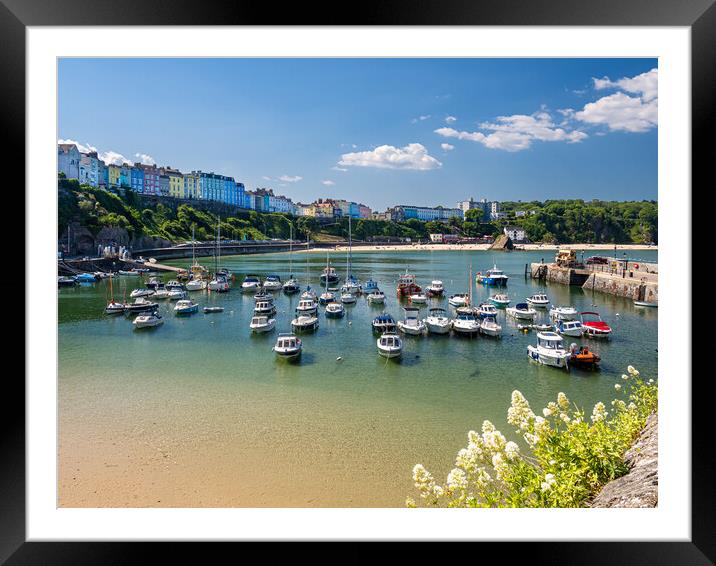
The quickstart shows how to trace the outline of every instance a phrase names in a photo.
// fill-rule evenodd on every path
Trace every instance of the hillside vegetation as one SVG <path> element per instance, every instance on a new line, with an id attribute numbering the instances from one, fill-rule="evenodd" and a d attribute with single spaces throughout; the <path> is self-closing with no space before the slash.
<path id="1" fill-rule="evenodd" d="M 543 203 L 536 201 L 528 203 L 504 202 L 502 206 L 508 217 L 495 222 L 481 223 L 481 211 L 468 211 L 465 221 L 454 218 L 447 223 L 425 222 L 414 219 L 400 222 L 360 219 L 352 221 L 352 235 L 357 240 L 386 237 L 427 239 L 430 233 L 452 233 L 467 237 L 493 236 L 501 233 L 505 225 L 523 226 L 529 239 L 535 242 L 576 243 L 658 243 L 658 207 L 655 201 L 623 202 L 568 200 L 550 200 Z M 69 222 L 77 222 L 96 235 L 102 227 L 125 228 L 131 237 L 150 236 L 177 242 L 191 239 L 193 226 L 197 240 L 203 241 L 215 239 L 218 215 L 206 209 L 206 205 L 198 202 L 181 204 L 175 208 L 158 202 L 148 202 L 130 191 L 123 196 L 98 188 L 80 184 L 75 180 L 59 179 L 58 184 L 58 236 L 64 234 Z M 335 241 L 348 236 L 348 219 L 341 219 L 329 224 L 323 224 L 311 217 L 295 218 L 287 214 L 237 210 L 227 217 L 221 217 L 222 239 L 255 239 L 288 238 L 292 221 L 295 239 L 311 238 L 320 241 Z M 518 209 L 535 212 L 518 218 L 513 216 Z"/>

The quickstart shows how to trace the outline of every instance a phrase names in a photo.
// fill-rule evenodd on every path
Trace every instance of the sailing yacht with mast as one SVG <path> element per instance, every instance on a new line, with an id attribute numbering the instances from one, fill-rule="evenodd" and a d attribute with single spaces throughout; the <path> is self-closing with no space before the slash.
<path id="1" fill-rule="evenodd" d="M 300 291 L 300 286 L 297 280 L 293 277 L 292 260 L 292 256 L 293 224 L 289 222 L 290 229 L 289 250 L 289 271 L 290 273 L 289 278 L 283 285 L 283 291 L 288 294 L 292 294 Z"/>
<path id="2" fill-rule="evenodd" d="M 114 300 L 113 291 L 113 282 L 112 284 L 113 277 L 109 277 L 110 300 L 105 309 L 105 314 L 115 314 L 124 313 L 126 305 L 124 303 L 118 302 Z"/>
<path id="3" fill-rule="evenodd" d="M 207 284 L 205 278 L 208 274 L 206 268 L 198 264 L 195 255 L 195 226 L 193 223 L 192 228 L 192 264 L 190 267 L 190 279 L 185 286 L 187 291 L 206 290 Z"/>
<path id="4" fill-rule="evenodd" d="M 220 217 L 217 222 L 217 238 L 216 243 L 215 266 L 215 274 L 213 279 L 209 282 L 208 287 L 209 291 L 222 292 L 229 292 L 229 286 L 227 278 L 225 274 L 219 273 L 220 245 Z"/>
<path id="5" fill-rule="evenodd" d="M 326 278 L 325 283 L 325 291 L 319 296 L 318 300 L 320 305 L 325 305 L 336 300 L 336 295 L 328 290 L 328 281 Z M 326 262 L 327 267 L 330 266 L 329 253 L 327 249 L 327 264 Z"/>
<path id="6" fill-rule="evenodd" d="M 345 294 L 356 295 L 361 293 L 361 288 L 357 280 L 352 273 L 352 237 L 351 218 L 350 214 L 348 218 L 349 232 L 349 242 L 347 254 L 347 269 L 345 282 L 341 289 L 342 297 L 342 301 Z"/>

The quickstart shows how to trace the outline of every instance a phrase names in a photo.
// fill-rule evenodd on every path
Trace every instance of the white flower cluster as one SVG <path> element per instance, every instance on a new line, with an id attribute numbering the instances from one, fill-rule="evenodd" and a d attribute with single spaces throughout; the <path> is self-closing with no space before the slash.
<path id="1" fill-rule="evenodd" d="M 605 408 L 605 405 L 601 402 L 599 402 L 594 406 L 591 418 L 593 423 L 596 423 L 605 420 L 608 413 Z"/>

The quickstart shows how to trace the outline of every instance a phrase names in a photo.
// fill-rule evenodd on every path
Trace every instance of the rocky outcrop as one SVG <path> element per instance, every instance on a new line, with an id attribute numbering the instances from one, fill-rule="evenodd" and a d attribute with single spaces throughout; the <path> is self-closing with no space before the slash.
<path id="1" fill-rule="evenodd" d="M 512 240 L 506 234 L 501 234 L 496 238 L 494 242 L 489 248 L 489 250 L 510 250 L 515 249 Z"/>
<path id="2" fill-rule="evenodd" d="M 632 446 L 625 454 L 625 461 L 631 469 L 626 475 L 607 483 L 591 503 L 590 507 L 611 508 L 652 508 L 657 506 L 658 500 L 658 418 L 657 414 L 652 414 L 647 420 L 645 427 L 638 438 Z"/>

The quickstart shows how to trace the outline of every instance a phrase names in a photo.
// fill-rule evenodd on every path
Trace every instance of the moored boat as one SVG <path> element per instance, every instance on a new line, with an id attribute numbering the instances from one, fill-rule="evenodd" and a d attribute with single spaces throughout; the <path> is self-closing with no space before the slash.
<path id="1" fill-rule="evenodd" d="M 541 364 L 561 368 L 568 369 L 570 354 L 564 347 L 563 338 L 556 333 L 552 332 L 539 332 L 537 335 L 537 346 L 528 345 L 527 350 L 528 358 Z"/>
<path id="2" fill-rule="evenodd" d="M 69 276 L 58 276 L 57 281 L 59 287 L 65 287 L 74 286 L 78 283 L 75 277 Z"/>
<path id="3" fill-rule="evenodd" d="M 396 333 L 384 333 L 378 338 L 376 342 L 379 354 L 380 355 L 387 358 L 397 358 L 402 355 L 403 345 L 401 338 Z"/>
<path id="4" fill-rule="evenodd" d="M 280 276 L 276 275 L 268 275 L 263 283 L 263 288 L 270 290 L 278 290 L 282 289 L 283 285 L 281 281 Z"/>
<path id="5" fill-rule="evenodd" d="M 546 308 L 550 305 L 550 301 L 546 294 L 542 293 L 535 293 L 526 299 L 526 302 L 536 308 Z"/>
<path id="6" fill-rule="evenodd" d="M 458 312 L 456 317 L 451 322 L 451 328 L 455 333 L 465 335 L 472 335 L 477 334 L 480 330 L 481 324 L 479 319 L 474 312 Z"/>
<path id="7" fill-rule="evenodd" d="M 611 335 L 612 331 L 611 327 L 601 319 L 601 316 L 596 312 L 586 311 L 581 313 L 581 321 L 585 332 L 588 336 L 600 338 L 607 338 Z"/>
<path id="8" fill-rule="evenodd" d="M 164 323 L 163 318 L 159 314 L 155 313 L 148 313 L 139 315 L 133 320 L 133 324 L 137 329 L 144 328 L 155 327 Z"/>
<path id="9" fill-rule="evenodd" d="M 383 333 L 391 332 L 395 332 L 397 327 L 396 323 L 394 319 L 390 314 L 386 313 L 382 313 L 373 319 L 372 324 L 373 331 Z"/>
<path id="10" fill-rule="evenodd" d="M 583 325 L 581 321 L 577 320 L 561 320 L 556 323 L 556 331 L 560 334 L 566 336 L 577 337 L 581 337 L 585 330 Z"/>
<path id="11" fill-rule="evenodd" d="M 425 325 L 429 333 L 438 334 L 449 334 L 451 326 L 450 320 L 447 316 L 445 309 L 438 307 L 429 308 L 429 315 L 424 320 Z"/>
<path id="12" fill-rule="evenodd" d="M 372 291 L 367 295 L 367 299 L 369 303 L 374 304 L 383 304 L 385 301 L 385 293 L 377 289 Z"/>
<path id="13" fill-rule="evenodd" d="M 415 307 L 404 307 L 405 315 L 404 320 L 398 321 L 397 326 L 401 332 L 412 335 L 422 335 L 425 330 L 425 324 L 418 316 L 419 309 Z"/>
<path id="14" fill-rule="evenodd" d="M 406 269 L 406 273 L 400 276 L 398 280 L 397 295 L 399 298 L 408 297 L 411 295 L 421 293 L 422 291 L 421 287 L 416 282 L 415 275 L 409 274 Z"/>
<path id="15" fill-rule="evenodd" d="M 556 321 L 563 320 L 575 320 L 578 316 L 578 312 L 576 308 L 571 306 L 554 306 L 550 309 L 549 314 L 552 319 Z"/>
<path id="16" fill-rule="evenodd" d="M 326 317 L 331 318 L 339 318 L 345 315 L 345 309 L 342 303 L 334 301 L 327 303 L 325 310 Z"/>
<path id="17" fill-rule="evenodd" d="M 508 307 L 511 301 L 507 294 L 494 294 L 489 300 L 498 308 L 504 308 Z"/>
<path id="18" fill-rule="evenodd" d="M 298 304 L 296 308 L 297 312 L 308 314 L 312 314 L 317 313 L 318 305 L 314 299 L 310 298 L 311 299 L 301 299 Z"/>
<path id="19" fill-rule="evenodd" d="M 254 312 L 256 315 L 263 314 L 273 314 L 276 310 L 274 303 L 270 301 L 259 301 L 255 303 Z"/>
<path id="20" fill-rule="evenodd" d="M 292 328 L 296 331 L 301 331 L 314 330 L 318 328 L 319 322 L 317 316 L 313 313 L 302 312 L 297 310 L 296 313 L 296 317 L 291 322 Z"/>
<path id="21" fill-rule="evenodd" d="M 494 337 L 499 337 L 502 333 L 502 327 L 496 320 L 495 316 L 487 316 L 481 320 L 480 325 L 480 332 L 483 334 Z"/>
<path id="22" fill-rule="evenodd" d="M 491 317 L 496 317 L 498 313 L 497 309 L 494 304 L 488 302 L 484 302 L 479 305 L 478 310 L 478 315 L 480 318 Z"/>
<path id="23" fill-rule="evenodd" d="M 276 320 L 266 315 L 259 315 L 252 317 L 249 327 L 253 333 L 263 333 L 268 332 L 274 329 L 275 327 Z"/>
<path id="24" fill-rule="evenodd" d="M 512 307 L 508 307 L 506 310 L 506 314 L 516 319 L 525 320 L 534 320 L 537 314 L 536 310 L 526 303 L 519 303 Z"/>
<path id="25" fill-rule="evenodd" d="M 289 333 L 280 333 L 278 336 L 277 341 L 273 348 L 273 350 L 279 358 L 288 359 L 294 359 L 300 357 L 302 350 L 302 342 L 295 334 Z"/>
<path id="26" fill-rule="evenodd" d="M 183 300 L 178 300 L 174 307 L 174 311 L 176 315 L 192 314 L 198 312 L 198 304 L 193 301 L 189 299 L 181 299 Z"/>
<path id="27" fill-rule="evenodd" d="M 247 275 L 241 285 L 241 292 L 253 292 L 257 290 L 261 287 L 261 283 L 258 277 L 251 275 Z"/>
<path id="28" fill-rule="evenodd" d="M 451 306 L 455 307 L 459 307 L 466 306 L 469 300 L 469 295 L 466 293 L 458 293 L 450 296 L 448 302 Z"/>
<path id="29" fill-rule="evenodd" d="M 437 296 L 441 296 L 444 294 L 444 290 L 443 281 L 439 280 L 432 280 L 430 285 L 425 288 L 426 292 L 428 296 L 432 297 Z"/>
<path id="30" fill-rule="evenodd" d="M 600 356 L 591 350 L 586 346 L 577 346 L 577 344 L 571 344 L 570 348 L 569 365 L 572 366 L 584 369 L 598 369 L 598 365 L 601 360 Z"/>
<path id="31" fill-rule="evenodd" d="M 476 276 L 476 282 L 488 286 L 506 286 L 507 284 L 508 278 L 501 269 L 498 269 L 495 264 L 492 269 L 487 270 L 485 274 L 479 273 Z"/>

